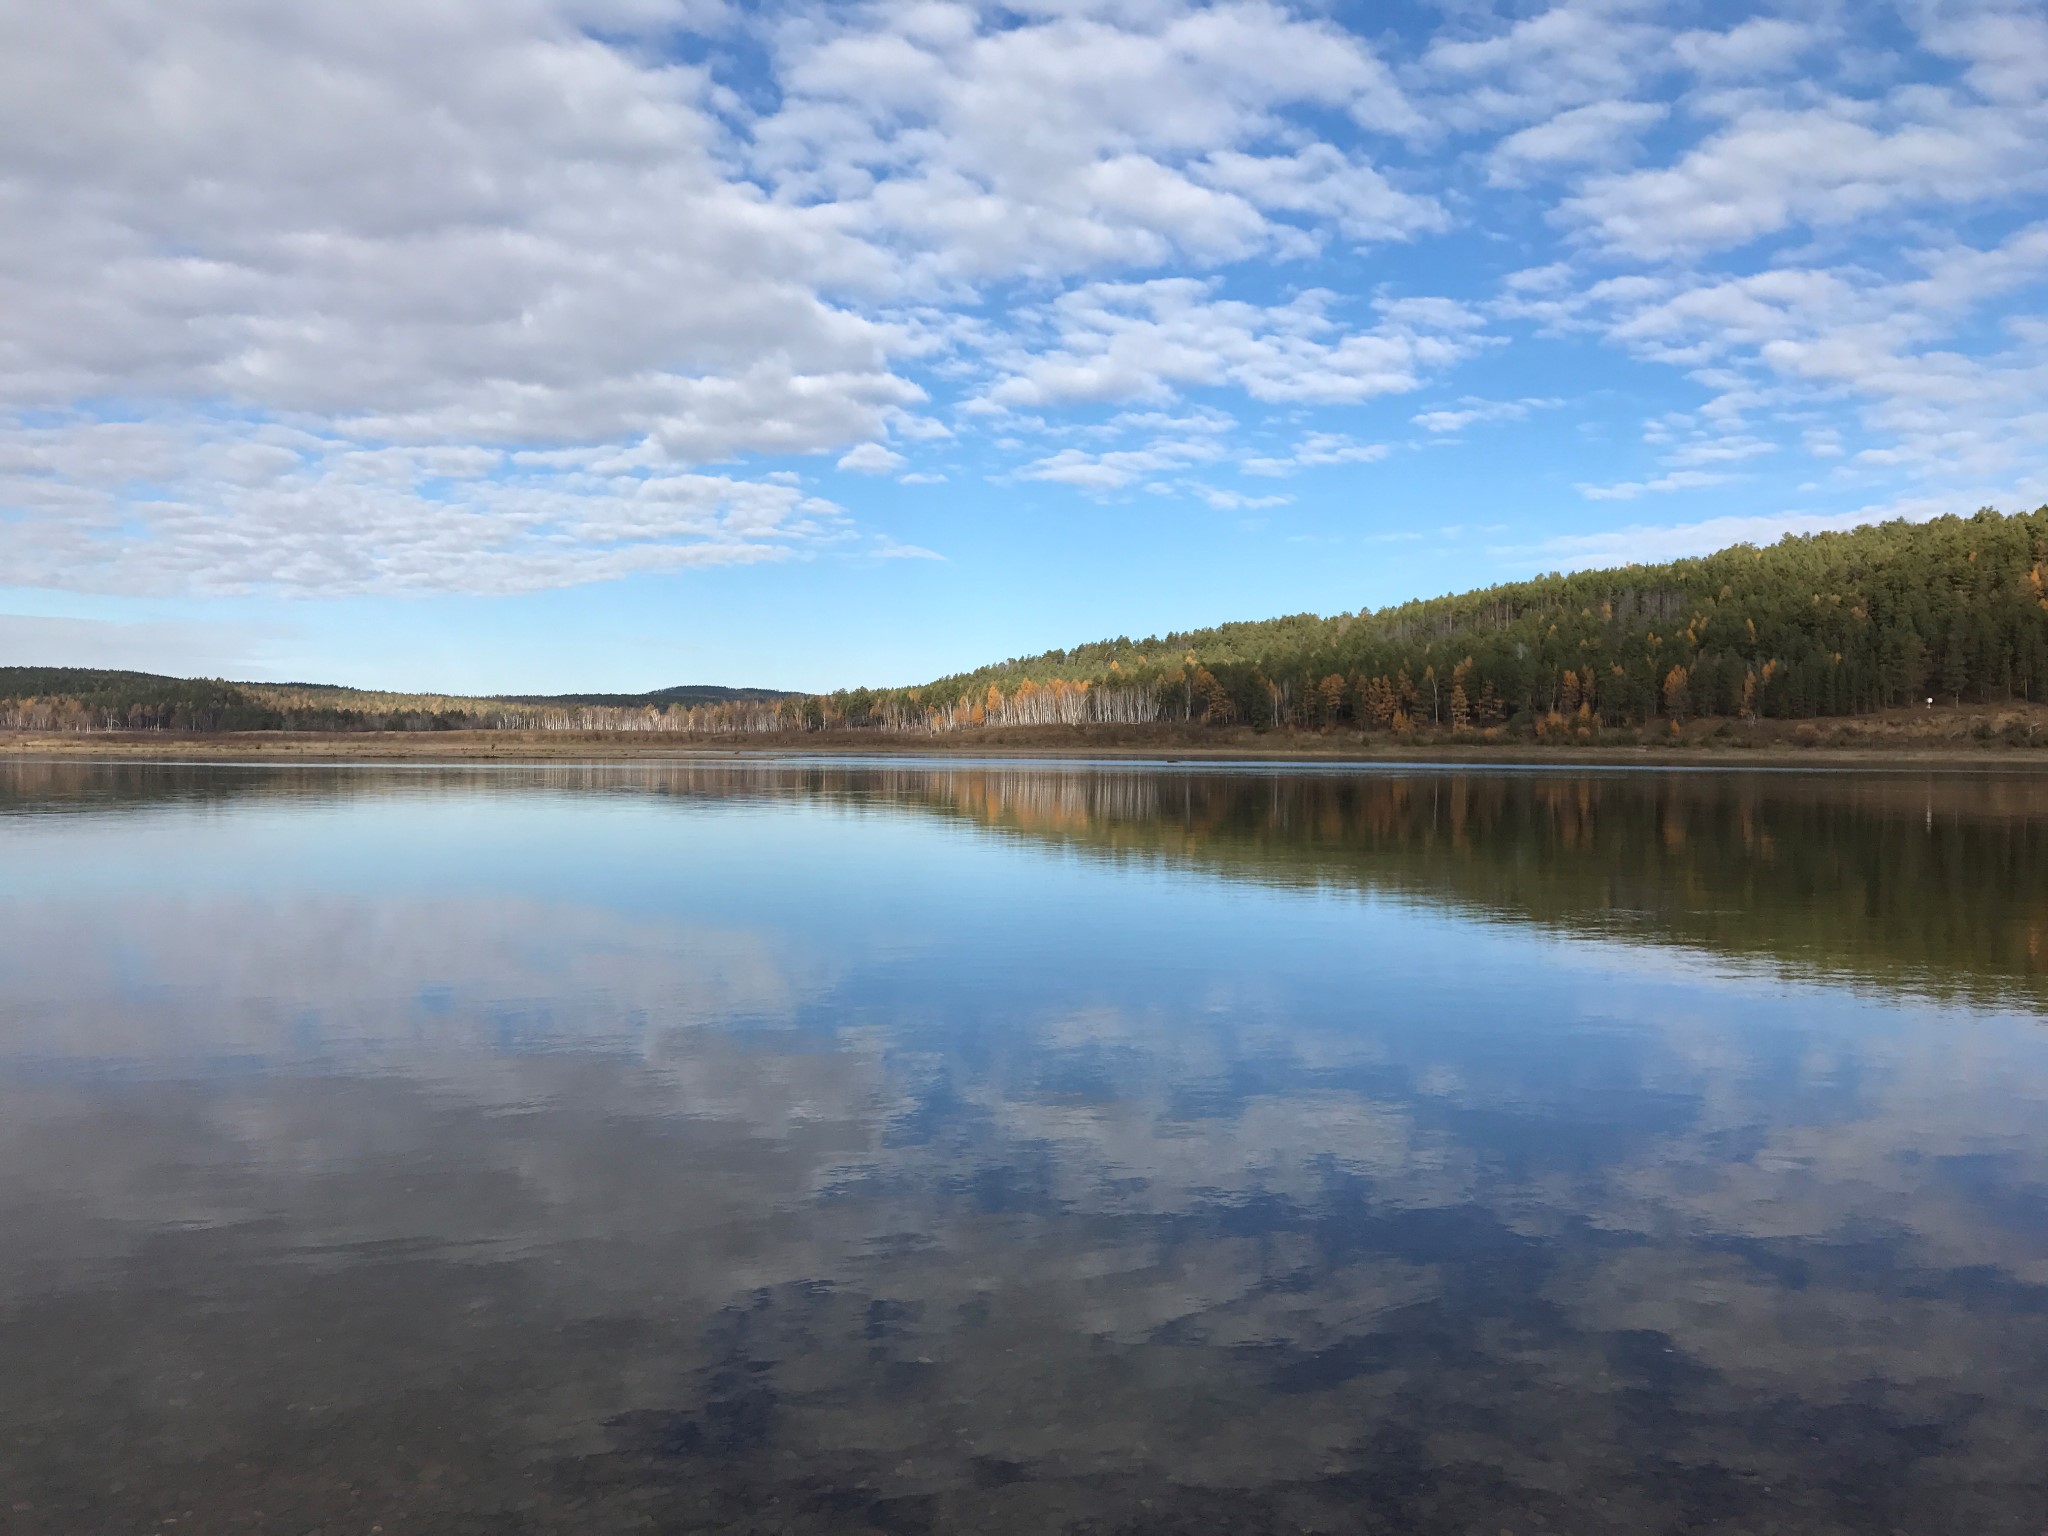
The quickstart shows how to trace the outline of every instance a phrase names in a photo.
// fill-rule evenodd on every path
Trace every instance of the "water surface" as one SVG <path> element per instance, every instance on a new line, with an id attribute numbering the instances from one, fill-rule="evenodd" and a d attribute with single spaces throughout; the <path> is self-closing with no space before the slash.
<path id="1" fill-rule="evenodd" d="M 0 769 L 0 1520 L 8 1532 L 735 1532 L 2040 1533 L 2048 1524 L 2048 779 L 1869 775 L 1238 771 L 957 764 L 337 769 L 11 764 Z"/>

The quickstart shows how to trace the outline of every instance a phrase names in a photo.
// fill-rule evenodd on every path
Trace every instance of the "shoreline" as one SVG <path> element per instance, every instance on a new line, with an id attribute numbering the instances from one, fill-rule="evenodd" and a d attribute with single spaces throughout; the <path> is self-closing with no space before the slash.
<path id="1" fill-rule="evenodd" d="M 1836 742 L 1769 737 L 1681 739 L 1675 742 L 1426 740 L 1400 744 L 1343 736 L 1230 734 L 1226 739 L 1191 739 L 1185 731 L 1146 739 L 1092 739 L 1085 730 L 1053 727 L 935 737 L 816 738 L 800 743 L 770 738 L 670 741 L 609 733 L 434 732 L 430 733 L 308 733 L 256 732 L 192 737 L 153 732 L 92 735 L 0 732 L 0 762 L 37 760 L 195 764 L 275 763 L 336 764 L 405 763 L 463 764 L 593 762 L 741 763 L 829 759 L 1059 762 L 1088 761 L 1160 764 L 1294 764 L 1306 766 L 1626 768 L 1894 768 L 2048 773 L 2048 748 L 1969 738 Z"/>

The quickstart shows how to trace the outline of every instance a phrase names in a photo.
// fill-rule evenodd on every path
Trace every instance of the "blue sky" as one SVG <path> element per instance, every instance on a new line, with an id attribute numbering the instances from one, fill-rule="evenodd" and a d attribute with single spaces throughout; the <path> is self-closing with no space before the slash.
<path id="1" fill-rule="evenodd" d="M 725 5 L 712 0 L 352 0 L 352 4 L 85 0 L 0 14 L 0 659 L 469 691 L 908 682 L 1047 646 L 1295 611 L 1347 611 L 1568 566 L 1658 559 L 1782 533 L 2048 498 L 2048 17 L 2011 0 L 1852 4 L 1202 4 L 1187 0 Z"/>

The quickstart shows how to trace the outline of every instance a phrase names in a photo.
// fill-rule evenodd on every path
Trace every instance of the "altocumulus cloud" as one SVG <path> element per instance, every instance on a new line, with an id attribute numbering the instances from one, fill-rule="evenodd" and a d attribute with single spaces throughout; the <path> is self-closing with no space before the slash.
<path id="1" fill-rule="evenodd" d="M 1570 400 L 1479 397 L 1459 374 L 1485 359 L 1590 343 L 1617 364 L 1672 369 L 1699 404 L 1643 423 L 1641 465 L 1582 477 L 1587 498 L 1683 497 L 1783 460 L 1874 504 L 1923 508 L 2045 485 L 2048 224 L 2048 25 L 2032 4 L 1919 0 L 1881 19 L 1854 8 L 1752 6 L 1703 26 L 1700 7 L 1576 0 L 1538 10 L 1458 6 L 1424 30 L 1359 32 L 1306 2 L 1154 0 L 725 5 L 713 0 L 361 0 L 346 3 L 74 1 L 0 6 L 0 555 L 12 584 L 113 592 L 527 590 L 661 569 L 901 547 L 861 526 L 865 491 L 963 473 L 1106 501 L 1142 491 L 1243 508 L 1263 475 L 1370 474 L 1403 422 L 1479 439 Z"/>

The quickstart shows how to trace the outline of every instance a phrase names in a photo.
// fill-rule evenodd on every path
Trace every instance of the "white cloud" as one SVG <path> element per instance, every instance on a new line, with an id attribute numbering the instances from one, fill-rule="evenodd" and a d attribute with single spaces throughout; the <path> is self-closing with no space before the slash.
<path id="1" fill-rule="evenodd" d="M 1016 471 L 1019 479 L 1061 483 L 1098 493 L 1123 489 L 1150 475 L 1221 458 L 1224 450 L 1212 439 L 1158 439 L 1143 448 L 1095 453 L 1069 448 L 1033 462 Z"/>
<path id="2" fill-rule="evenodd" d="M 1355 161 L 1329 144 L 1315 144 L 1290 155 L 1257 156 L 1223 149 L 1212 153 L 1192 171 L 1195 177 L 1209 186 L 1238 194 L 1269 214 L 1284 213 L 1308 216 L 1314 224 L 1331 226 L 1348 239 L 1360 243 L 1400 239 L 1448 228 L 1451 217 L 1435 199 L 1397 191 L 1375 168 Z M 1298 248 L 1281 241 L 1284 250 Z"/>
<path id="3" fill-rule="evenodd" d="M 1391 450 L 1384 443 L 1360 443 L 1344 435 L 1318 432 L 1308 434 L 1285 456 L 1256 456 L 1245 459 L 1240 466 L 1244 473 L 1265 477 L 1285 477 L 1303 469 L 1350 463 L 1370 463 L 1385 458 Z"/>
<path id="4" fill-rule="evenodd" d="M 619 511 L 591 465 L 631 460 L 637 483 L 759 454 L 834 454 L 849 471 L 882 474 L 909 466 L 895 447 L 948 436 L 908 368 L 974 350 L 973 284 L 1125 266 L 1213 262 L 1412 237 L 1447 227 L 1443 204 L 1372 161 L 1362 135 L 1415 135 L 1427 125 L 1368 42 L 1333 23 L 1266 0 L 1038 8 L 1000 16 L 950 4 L 875 3 L 744 16 L 716 4 L 630 0 L 390 0 L 265 12 L 218 0 L 165 12 L 84 0 L 0 14 L 0 410 L 67 413 L 83 400 L 117 399 L 204 442 L 219 488 L 179 470 L 176 492 L 127 510 L 105 475 L 40 467 L 0 541 L 28 572 L 80 557 L 67 581 L 137 583 L 144 560 L 113 551 L 106 520 L 131 515 L 165 584 L 222 556 L 216 584 L 414 583 L 420 552 L 473 541 L 481 557 L 449 567 L 448 582 L 579 580 L 617 568 L 619 550 L 561 548 L 576 528 L 609 526 Z M 1264 399 L 1352 399 L 1396 387 L 1441 349 L 1429 337 L 1338 335 L 1308 299 L 1263 329 L 1249 318 L 1227 378 Z M 707 68 L 673 63 L 672 33 L 695 28 L 765 41 L 777 106 L 762 118 Z M 524 455 L 510 477 L 461 477 L 458 497 L 417 465 L 392 469 L 391 505 L 368 509 L 363 453 L 382 447 Z M 629 561 L 759 558 L 767 547 L 695 526 Z M 279 422 L 319 440 L 314 468 L 283 469 L 265 435 Z M 714 475 L 722 505 L 758 507 L 770 480 Z M 1130 398 L 1161 399 L 1191 374 L 1167 361 Z M 539 495 L 560 499 L 547 543 L 532 543 Z M 1344 146 L 1302 126 L 1308 115 L 1355 125 Z M 94 507 L 98 530 L 66 521 L 74 504 Z M 598 498 L 580 519 L 565 499 Z"/>
<path id="5" fill-rule="evenodd" d="M 1667 465 L 1683 466 L 1740 462 L 1777 452 L 1777 443 L 1751 436 L 1738 434 L 1724 437 L 1705 437 L 1676 446 L 1662 459 Z"/>
<path id="6" fill-rule="evenodd" d="M 873 475 L 885 474 L 900 468 L 907 462 L 902 455 L 877 442 L 867 442 L 854 447 L 838 459 L 836 467 L 843 471 Z"/>
<path id="7" fill-rule="evenodd" d="M 169 9 L 85 2 L 0 11 L 0 409 L 65 419 L 57 428 L 15 426 L 0 545 L 19 580 L 69 587 L 190 592 L 269 585 L 303 592 L 549 585 L 674 564 L 773 558 L 807 537 L 819 512 L 798 490 L 688 469 L 754 452 L 818 453 L 875 436 L 924 393 L 895 370 L 899 331 L 822 296 L 878 265 L 824 210 L 781 203 L 725 172 L 726 147 L 706 74 L 598 41 L 584 28 L 631 21 L 621 6 L 500 0 L 251 8 L 215 0 Z M 509 460 L 496 476 L 461 467 L 538 446 L 639 459 L 630 475 Z M 138 423 L 93 425 L 76 402 L 132 401 Z M 688 23 L 700 8 L 663 8 L 660 20 Z"/>
<path id="8" fill-rule="evenodd" d="M 1929 87 L 1901 91 L 1889 108 L 1839 96 L 1814 106 L 1755 105 L 1669 166 L 1596 178 L 1562 205 L 1563 215 L 1613 250 L 1647 259 L 1739 246 L 1798 225 L 1833 229 L 1918 204 L 1957 204 L 1991 197 L 2010 200 L 2048 184 L 2048 136 L 2041 125 L 2002 108 L 1961 102 Z"/>
<path id="9" fill-rule="evenodd" d="M 1694 470 L 1681 470 L 1647 481 L 1624 482 L 1602 485 L 1582 483 L 1576 487 L 1589 501 L 1631 501 L 1647 494 L 1660 494 L 1704 488 L 1725 483 L 1729 477 L 1723 474 Z"/>
<path id="10" fill-rule="evenodd" d="M 523 454 L 367 445 L 299 429 L 270 427 L 250 436 L 246 424 L 191 418 L 147 424 L 7 422 L 0 468 L 0 502 L 26 514 L 0 521 L 0 552 L 15 583 L 56 589 L 188 595 L 274 589 L 311 596 L 374 591 L 517 591 L 611 578 L 637 571 L 778 559 L 841 534 L 843 510 L 785 480 L 752 480 L 672 469 L 658 452 Z"/>
<path id="11" fill-rule="evenodd" d="M 1664 53 L 1669 30 L 1640 17 L 1650 7 L 1627 0 L 1582 0 L 1557 5 L 1482 36 L 1441 35 L 1431 42 L 1418 66 L 1418 78 L 1443 93 L 1430 104 L 1442 119 L 1464 128 L 1546 119 L 1577 106 L 1630 98 Z"/>
<path id="12" fill-rule="evenodd" d="M 462 0 L 427 8 L 387 1 L 260 11 L 216 2 L 164 11 L 91 0 L 67 8 L 14 8 L 0 64 L 0 138 L 10 201 L 0 264 L 8 359 L 0 399 L 22 408 L 97 396 L 222 401 L 257 411 L 360 418 L 362 429 L 415 440 L 593 440 L 650 435 L 688 460 L 760 448 L 819 451 L 918 392 L 890 372 L 887 329 L 819 297 L 820 277 L 872 264 L 822 211 L 782 205 L 727 177 L 701 71 L 651 66 L 585 35 L 575 7 Z"/>
<path id="13" fill-rule="evenodd" d="M 1556 397 L 1530 397 L 1509 401 L 1491 401 L 1468 397 L 1454 407 L 1423 412 L 1411 418 L 1414 424 L 1436 434 L 1455 433 L 1477 423 L 1525 419 L 1532 411 L 1558 408 L 1564 402 Z"/>
<path id="14" fill-rule="evenodd" d="M 2048 20 L 2034 4 L 1987 4 L 1931 4 L 1914 7 L 1924 43 L 1937 54 L 1966 62 L 1970 84 L 1984 97 L 2016 108 L 2048 98 Z"/>
<path id="15" fill-rule="evenodd" d="M 1159 411 L 1127 411 L 1118 413 L 1096 430 L 1108 434 L 1141 431 L 1169 434 L 1197 434 L 1220 435 L 1233 431 L 1238 425 L 1237 419 L 1228 413 L 1205 405 L 1178 413 Z"/>
<path id="16" fill-rule="evenodd" d="M 225 0 L 161 7 L 85 0 L 0 9 L 0 547 L 12 581 L 118 592 L 512 590 L 674 566 L 878 547 L 845 510 L 811 497 L 788 455 L 917 486 L 945 479 L 919 457 L 944 442 L 948 467 L 1107 495 L 1143 487 L 1247 509 L 1263 500 L 1187 478 L 1201 464 L 1271 476 L 1383 456 L 1377 411 L 1439 437 L 1550 406 L 1547 397 L 1394 407 L 1488 349 L 1569 337 L 1682 371 L 1704 401 L 1652 431 L 1656 462 L 1629 481 L 1585 472 L 1587 497 L 1624 499 L 1698 487 L 1797 441 L 1859 495 L 2026 482 L 2048 456 L 2048 331 L 2033 311 L 2048 271 L 2048 227 L 2022 224 L 2048 186 L 2048 17 L 2009 0 L 1914 0 L 1882 36 L 1849 7 L 1807 4 L 1684 30 L 1657 0 L 1567 0 L 1503 20 L 1496 6 L 1453 4 L 1429 36 L 1363 35 L 1340 8 L 1275 0 L 872 0 L 732 9 L 708 0 L 393 0 L 263 9 Z M 1469 295 L 1514 262 L 1483 316 Z M 1398 295 L 1421 269 L 1437 295 Z"/>
<path id="17" fill-rule="evenodd" d="M 1488 157 L 1489 180 L 1498 185 L 1520 185 L 1556 168 L 1605 164 L 1628 156 L 1642 131 L 1665 118 L 1669 109 L 1661 102 L 1605 101 L 1567 110 L 1542 123 L 1520 131 L 1501 141 Z"/>
<path id="18" fill-rule="evenodd" d="M 1029 409 L 1080 402 L 1171 401 L 1185 388 L 1234 387 L 1265 402 L 1354 402 L 1420 388 L 1426 376 L 1448 367 L 1476 349 L 1476 315 L 1443 299 L 1383 303 L 1379 323 L 1349 331 L 1330 315 L 1337 296 L 1314 290 L 1278 306 L 1216 298 L 1212 284 L 1180 277 L 1135 284 L 1090 284 L 1061 296 L 1040 319 L 1051 337 L 1041 344 L 1014 343 L 995 357 L 1003 374 L 984 397 L 991 407 Z"/>
<path id="19" fill-rule="evenodd" d="M 917 280 L 1089 272 L 1110 265 L 1233 261 L 1261 252 L 1298 253 L 1315 245 L 1314 226 L 1330 222 L 1351 239 L 1398 239 L 1442 224 L 1444 213 L 1430 196 L 1396 191 L 1376 168 L 1327 143 L 1277 155 L 1262 151 L 1290 110 L 1343 113 L 1374 131 L 1413 133 L 1423 122 L 1386 67 L 1356 33 L 1262 0 L 1030 8 L 1020 25 L 964 5 L 882 2 L 805 13 L 782 29 L 776 45 L 783 105 L 754 131 L 753 166 L 789 199 L 829 201 L 838 222 L 904 253 Z"/>
<path id="20" fill-rule="evenodd" d="M 1703 76 L 1767 76 L 1795 68 L 1804 52 L 1820 41 L 1817 32 L 1810 26 L 1778 17 L 1753 17 L 1725 31 L 1695 30 L 1686 31 L 1671 39 L 1671 51 L 1682 65 Z"/>
<path id="21" fill-rule="evenodd" d="M 1955 245 L 1908 253 L 1911 275 L 1883 276 L 1863 266 L 1771 268 L 1742 276 L 1665 281 L 1589 289 L 1576 312 L 1579 320 L 1603 325 L 1608 338 L 1638 355 L 1683 366 L 1717 393 L 1704 409 L 1721 420 L 1720 438 L 1744 443 L 1742 420 L 1758 413 L 1854 404 L 1864 428 L 1881 441 L 1858 462 L 1977 482 L 2024 471 L 2041 460 L 2042 422 L 2048 418 L 2048 359 L 2021 331 L 2004 348 L 1957 349 L 1952 339 L 1981 307 L 2048 281 L 2048 224 L 2025 226 L 1988 248 Z"/>
<path id="22" fill-rule="evenodd" d="M 1271 509 L 1290 504 L 1293 498 L 1285 495 L 1252 495 L 1199 482 L 1182 482 L 1182 487 L 1214 509 L 1224 511 L 1250 511 Z"/>
<path id="23" fill-rule="evenodd" d="M 900 542 L 886 536 L 880 536 L 869 552 L 872 557 L 882 559 L 911 559 L 943 562 L 946 557 L 928 548 L 912 544 Z"/>

